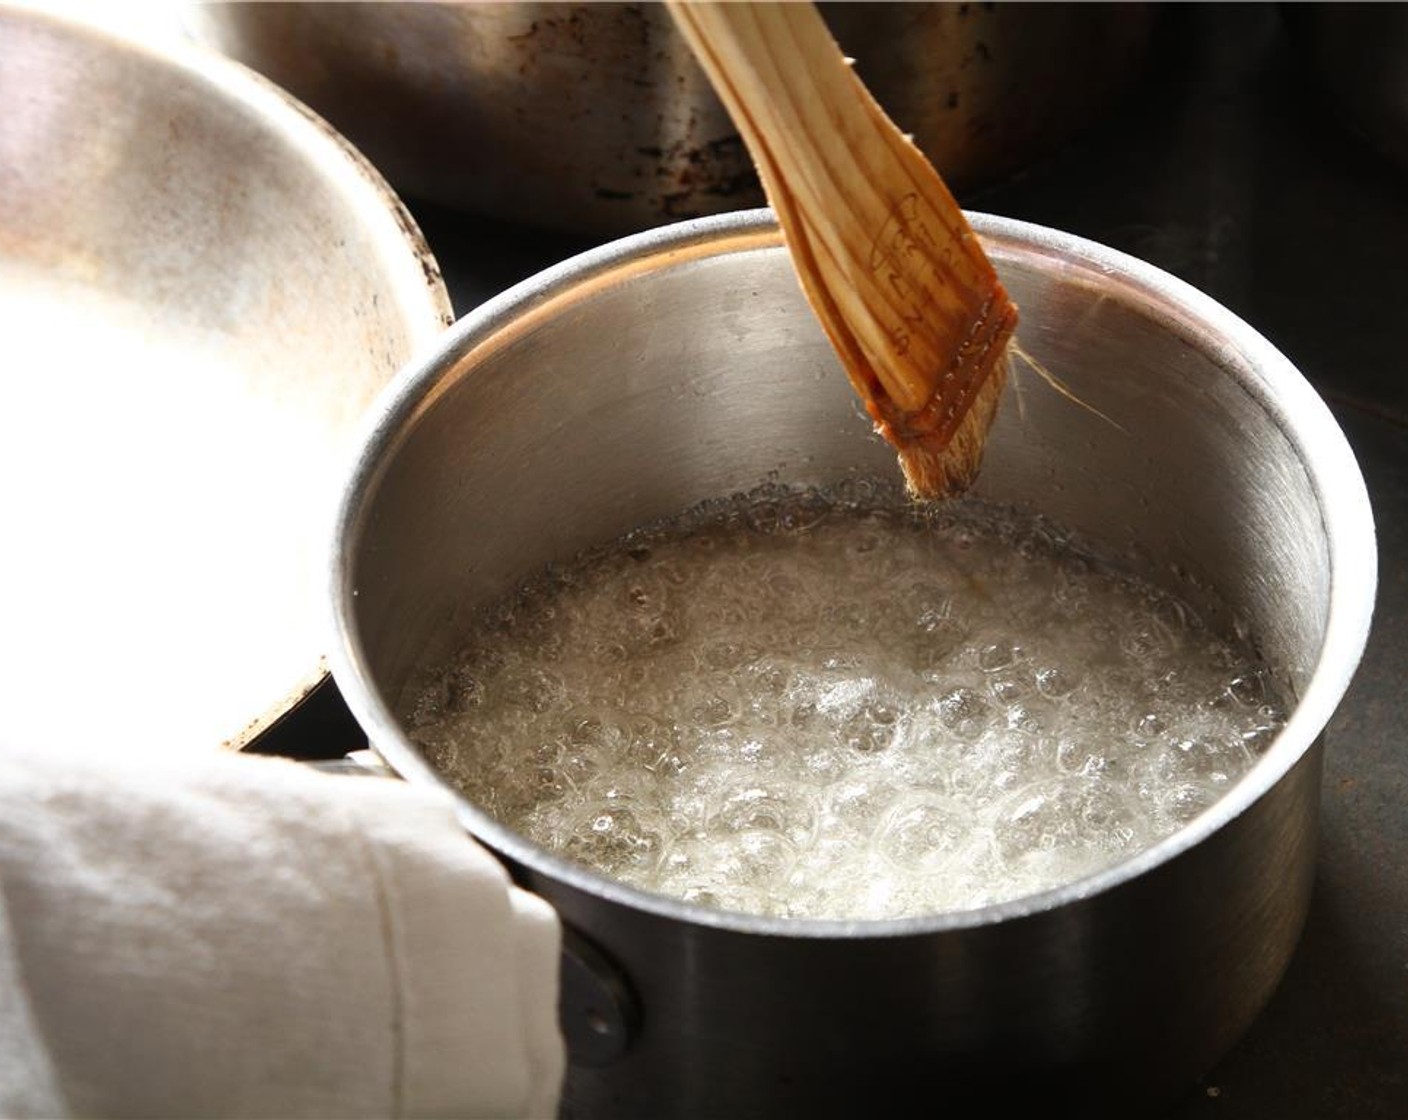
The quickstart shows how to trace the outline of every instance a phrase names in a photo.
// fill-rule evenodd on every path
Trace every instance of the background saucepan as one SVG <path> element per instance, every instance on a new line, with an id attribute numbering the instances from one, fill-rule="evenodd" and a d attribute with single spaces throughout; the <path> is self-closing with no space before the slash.
<path id="1" fill-rule="evenodd" d="M 735 129 L 661 5 L 620 3 L 218 3 L 193 6 L 189 22 L 194 34 L 277 81 L 326 117 L 374 160 L 400 192 L 495 217 L 593 234 L 623 233 L 683 218 L 756 206 L 763 201 L 751 163 Z M 1051 152 L 1108 108 L 1140 70 L 1156 7 L 1150 4 L 827 3 L 823 15 L 879 100 L 960 192 L 1012 172 Z"/>

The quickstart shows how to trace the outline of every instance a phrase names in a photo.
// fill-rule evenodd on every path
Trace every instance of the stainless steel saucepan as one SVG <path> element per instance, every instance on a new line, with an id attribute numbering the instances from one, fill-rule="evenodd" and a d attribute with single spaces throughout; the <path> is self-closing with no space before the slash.
<path id="1" fill-rule="evenodd" d="M 875 922 L 784 920 L 718 912 L 631 889 L 543 851 L 460 799 L 463 823 L 556 908 L 568 929 L 563 1022 L 575 1045 L 566 1105 L 570 1116 L 854 1116 L 1021 1101 L 1051 1113 L 1145 1115 L 1208 1069 L 1246 1028 L 1278 983 L 1302 929 L 1314 873 L 1323 728 L 1351 679 L 1368 631 L 1375 587 L 1374 531 L 1363 481 L 1343 435 L 1312 388 L 1264 338 L 1211 300 L 1161 271 L 1095 244 L 1028 224 L 977 215 L 973 221 L 1022 313 L 1022 345 L 1111 422 L 1020 375 L 992 433 L 978 493 L 1035 508 L 1111 548 L 1230 627 L 1247 626 L 1298 697 L 1288 725 L 1244 780 L 1178 833 L 1106 871 L 1036 896 L 966 912 Z M 442 782 L 392 714 L 415 666 L 451 651 L 472 611 L 544 564 L 710 497 L 745 490 L 768 479 L 826 485 L 857 475 L 895 476 L 893 453 L 873 435 L 800 293 L 769 213 L 710 218 L 633 237 L 564 263 L 488 303 L 457 324 L 433 358 L 405 373 L 383 401 L 342 499 L 331 563 L 335 677 L 379 752 L 410 781 Z"/>
<path id="2" fill-rule="evenodd" d="M 208 3 L 191 6 L 193 33 L 280 83 L 322 114 L 367 153 L 403 193 L 497 217 L 589 233 L 623 233 L 679 219 L 760 205 L 762 194 L 740 137 L 663 7 L 655 3 Z M 824 17 L 878 99 L 959 191 L 1009 173 L 1051 152 L 1107 110 L 1140 70 L 1156 7 L 1150 4 L 823 3 Z"/>
<path id="3" fill-rule="evenodd" d="M 55 744 L 77 741 L 182 749 L 240 746 L 294 705 L 324 677 L 317 551 L 351 433 L 378 389 L 449 322 L 449 303 L 434 260 L 394 195 L 363 158 L 286 94 L 231 61 L 180 43 L 144 44 L 30 10 L 0 7 L 0 508 L 5 535 L 0 574 L 0 738 Z"/>

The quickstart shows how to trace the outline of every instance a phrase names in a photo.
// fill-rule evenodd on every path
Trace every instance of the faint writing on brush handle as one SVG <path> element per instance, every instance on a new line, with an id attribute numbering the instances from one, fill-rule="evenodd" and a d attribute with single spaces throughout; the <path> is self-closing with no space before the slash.
<path id="1" fill-rule="evenodd" d="M 867 263 L 873 275 L 894 295 L 900 319 L 890 330 L 891 341 L 897 354 L 907 354 L 916 333 L 932 334 L 933 313 L 936 308 L 932 284 L 937 278 L 934 259 L 941 247 L 921 212 L 917 193 L 910 193 L 901 198 L 893 207 L 872 245 Z"/>

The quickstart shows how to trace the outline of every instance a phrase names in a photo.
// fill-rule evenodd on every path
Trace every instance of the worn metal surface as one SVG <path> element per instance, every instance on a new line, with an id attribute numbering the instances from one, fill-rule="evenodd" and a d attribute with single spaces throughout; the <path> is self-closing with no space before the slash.
<path id="1" fill-rule="evenodd" d="M 194 32 L 282 84 L 329 119 L 374 159 L 400 191 L 480 213 L 570 230 L 617 233 L 698 215 L 761 205 L 762 197 L 744 145 L 662 6 L 651 4 L 591 3 L 423 4 L 201 4 L 191 13 Z M 1151 20 L 1151 5 L 839 4 L 823 4 L 825 17 L 865 81 L 902 128 L 911 132 L 952 185 L 963 187 L 993 180 L 1046 154 L 1098 117 L 1138 70 Z"/>
<path id="2" fill-rule="evenodd" d="M 1369 504 L 1349 448 L 1319 397 L 1268 343 L 1204 296 L 1142 263 L 1047 230 L 980 216 L 974 222 L 1024 317 L 1024 346 L 1113 424 L 1033 385 L 997 420 L 977 492 L 1033 506 L 1108 546 L 1218 617 L 1206 587 L 1225 595 L 1300 696 L 1286 730 L 1244 781 L 1187 829 L 1108 872 L 1039 896 L 968 912 L 889 922 L 787 921 L 713 911 L 632 890 L 547 854 L 462 802 L 465 822 L 620 968 L 642 1007 L 640 1039 L 606 1068 L 574 1067 L 567 1086 L 571 1112 L 585 1116 L 838 1115 L 903 1106 L 938 1075 L 948 1101 L 1021 1097 L 1100 1111 L 1146 1107 L 1201 1075 L 1246 1027 L 1278 981 L 1301 930 L 1313 871 L 1320 764 L 1318 738 L 1349 680 L 1366 636 L 1375 575 Z M 756 213 L 642 236 L 579 259 L 484 306 L 457 325 L 435 358 L 399 382 L 358 462 L 341 511 L 332 589 L 340 634 L 333 671 L 379 751 L 411 780 L 438 781 L 389 711 L 416 668 L 453 648 L 471 612 L 544 564 L 701 501 L 776 479 L 815 484 L 896 472 L 891 449 L 873 435 L 799 291 L 771 220 Z"/>
<path id="3" fill-rule="evenodd" d="M 323 676 L 317 569 L 320 531 L 352 425 L 393 370 L 448 321 L 448 301 L 436 265 L 413 223 L 373 170 L 285 95 L 233 64 L 175 46 L 140 46 L 30 11 L 0 8 L 0 422 L 0 507 L 6 542 L 0 565 L 0 736 L 37 742 L 92 741 L 189 749 L 240 744 L 291 706 Z"/>

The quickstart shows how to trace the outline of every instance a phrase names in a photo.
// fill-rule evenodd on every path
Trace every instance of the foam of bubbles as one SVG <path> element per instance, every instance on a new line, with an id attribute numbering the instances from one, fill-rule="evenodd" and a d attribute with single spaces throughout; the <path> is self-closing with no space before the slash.
<path id="1" fill-rule="evenodd" d="M 1270 673 L 1247 652 L 1211 635 L 1188 605 L 1095 562 L 1048 525 L 971 504 L 928 511 L 874 504 L 872 490 L 856 482 L 841 496 L 768 488 L 649 529 L 538 578 L 486 614 L 457 659 L 405 704 L 402 716 L 431 759 L 472 801 L 541 845 L 642 888 L 721 908 L 780 916 L 879 918 L 973 907 L 1038 891 L 1099 870 L 1181 827 L 1211 805 L 1248 768 L 1284 720 Z"/>

